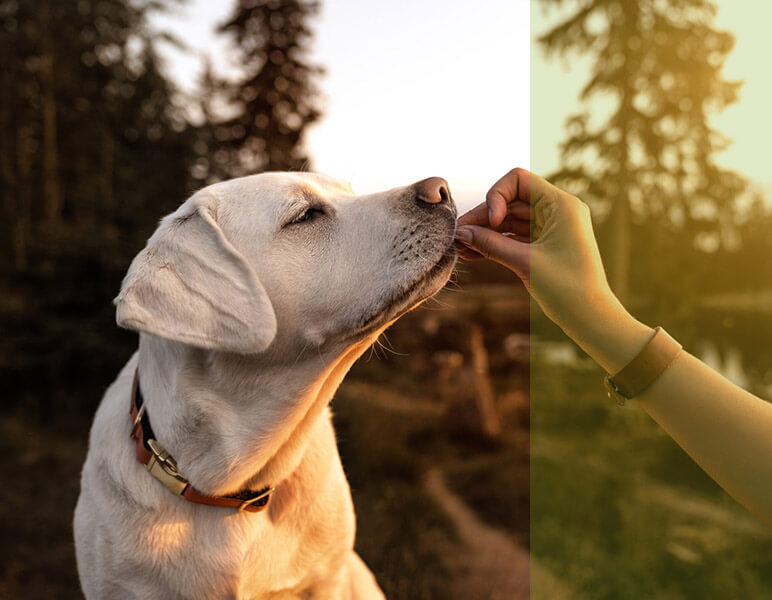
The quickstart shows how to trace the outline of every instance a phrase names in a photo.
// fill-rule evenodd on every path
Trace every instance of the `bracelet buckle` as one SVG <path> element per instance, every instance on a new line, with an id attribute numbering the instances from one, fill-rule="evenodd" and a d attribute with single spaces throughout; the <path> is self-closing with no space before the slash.
<path id="1" fill-rule="evenodd" d="M 623 394 L 619 388 L 607 373 L 603 380 L 603 384 L 607 391 L 608 397 L 614 400 L 620 406 L 624 406 L 626 402 L 629 398 Z"/>
<path id="2" fill-rule="evenodd" d="M 624 367 L 614 375 L 606 374 L 603 381 L 609 397 L 614 399 L 620 406 L 624 406 L 626 401 L 636 397 L 653 384 L 672 363 L 681 351 L 681 345 L 666 333 L 661 327 L 656 327 L 653 336 L 640 352 Z"/>

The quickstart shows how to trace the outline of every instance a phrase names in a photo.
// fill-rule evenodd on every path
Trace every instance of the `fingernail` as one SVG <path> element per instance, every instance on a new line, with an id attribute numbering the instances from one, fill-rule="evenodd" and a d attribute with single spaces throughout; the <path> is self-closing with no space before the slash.
<path id="1" fill-rule="evenodd" d="M 455 238 L 462 242 L 466 243 L 470 243 L 473 239 L 473 235 L 471 231 L 466 228 L 462 227 L 457 230 L 455 234 Z"/>
<path id="2" fill-rule="evenodd" d="M 493 220 L 493 212 L 492 208 L 489 208 L 488 210 L 489 224 L 492 224 Z"/>

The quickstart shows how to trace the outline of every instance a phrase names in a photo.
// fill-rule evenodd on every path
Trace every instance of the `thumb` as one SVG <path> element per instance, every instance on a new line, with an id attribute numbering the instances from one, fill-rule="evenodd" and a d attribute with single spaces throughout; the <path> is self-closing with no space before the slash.
<path id="1" fill-rule="evenodd" d="M 529 248 L 528 244 L 497 232 L 485 227 L 469 225 L 458 227 L 456 234 L 456 239 L 485 257 L 500 263 L 521 275 L 527 275 L 529 271 Z"/>

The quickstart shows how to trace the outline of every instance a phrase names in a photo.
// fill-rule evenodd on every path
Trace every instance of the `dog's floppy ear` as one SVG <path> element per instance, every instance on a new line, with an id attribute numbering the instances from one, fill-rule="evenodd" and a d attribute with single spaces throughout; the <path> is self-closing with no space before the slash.
<path id="1" fill-rule="evenodd" d="M 116 319 L 119 326 L 149 333 L 165 338 L 208 349 L 250 354 L 265 350 L 273 340 L 277 327 L 275 313 L 266 292 L 253 269 L 226 238 L 207 205 L 195 196 L 175 212 L 164 219 L 145 247 L 133 260 L 116 299 Z"/>

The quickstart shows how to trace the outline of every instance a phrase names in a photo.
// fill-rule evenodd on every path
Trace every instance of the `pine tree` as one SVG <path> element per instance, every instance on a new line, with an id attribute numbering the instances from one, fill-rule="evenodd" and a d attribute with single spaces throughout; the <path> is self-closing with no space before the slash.
<path id="1" fill-rule="evenodd" d="M 223 82 L 224 96 L 236 115 L 215 126 L 211 158 L 213 170 L 233 176 L 268 170 L 303 169 L 309 162 L 301 147 L 304 130 L 320 116 L 316 100 L 315 79 L 322 69 L 309 63 L 306 57 L 311 36 L 308 22 L 318 11 L 319 3 L 312 0 L 239 0 L 232 17 L 219 29 L 233 38 L 237 52 L 237 63 L 246 74 L 236 82 Z"/>
<path id="2" fill-rule="evenodd" d="M 3 59 L 0 81 L 0 182 L 4 197 L 0 244 L 8 244 L 2 257 L 10 255 L 18 271 L 35 264 L 33 244 L 43 245 L 43 262 L 55 260 L 54 252 L 45 256 L 64 234 L 76 237 L 84 220 L 100 219 L 106 226 L 118 217 L 124 225 L 128 205 L 141 221 L 138 198 L 154 207 L 162 196 L 144 191 L 168 176 L 152 168 L 138 168 L 151 155 L 163 155 L 165 170 L 186 171 L 190 152 L 179 152 L 179 139 L 187 135 L 184 119 L 172 101 L 176 91 L 161 72 L 147 25 L 147 11 L 158 10 L 154 2 L 46 0 L 43 4 L 30 0 L 0 0 L 0 49 Z M 174 185 L 178 190 L 172 203 L 179 202 L 187 189 L 189 177 L 177 177 Z M 95 242 L 94 236 L 79 236 L 83 241 Z M 9 265 L 0 259 L 0 271 Z"/>
<path id="3" fill-rule="evenodd" d="M 193 177 L 203 185 L 209 185 L 228 178 L 232 167 L 228 161 L 229 152 L 222 148 L 222 141 L 218 140 L 217 135 L 224 136 L 227 132 L 218 116 L 221 109 L 218 105 L 221 99 L 223 82 L 216 74 L 209 59 L 205 59 L 203 72 L 197 84 L 197 101 L 198 117 L 195 132 L 196 139 L 193 148 L 196 157 L 192 170 Z"/>
<path id="4" fill-rule="evenodd" d="M 46 385 L 67 377 L 88 380 L 93 374 L 115 370 L 136 341 L 116 331 L 111 303 L 132 256 L 141 248 L 160 216 L 182 202 L 196 184 L 191 176 L 193 133 L 175 99 L 177 92 L 165 74 L 152 42 L 163 34 L 149 30 L 147 13 L 163 7 L 153 0 L 0 0 L 0 265 L 0 304 L 9 310 L 0 311 L 0 365 L 8 368 L 10 388 L 15 372 Z M 82 398 L 88 407 L 92 399 L 87 395 Z"/>
<path id="5" fill-rule="evenodd" d="M 561 145 L 562 167 L 551 176 L 554 182 L 582 194 L 604 220 L 599 232 L 612 286 L 621 298 L 630 297 L 630 272 L 645 258 L 646 248 L 632 247 L 633 224 L 647 223 L 647 234 L 661 236 L 678 232 L 681 242 L 716 246 L 722 238 L 721 223 L 730 221 L 733 203 L 746 185 L 741 177 L 716 165 L 713 154 L 725 147 L 728 141 L 709 126 L 709 115 L 736 101 L 740 83 L 724 81 L 720 70 L 735 41 L 731 34 L 712 28 L 716 8 L 710 0 L 578 0 L 576 12 L 537 39 L 548 55 L 587 54 L 593 57 L 592 76 L 581 92 L 581 101 L 604 97 L 614 99 L 614 107 L 605 121 L 594 123 L 588 110 L 574 115 L 567 120 L 568 137 Z M 546 7 L 566 5 L 565 0 L 541 0 Z"/>

